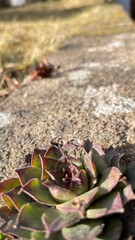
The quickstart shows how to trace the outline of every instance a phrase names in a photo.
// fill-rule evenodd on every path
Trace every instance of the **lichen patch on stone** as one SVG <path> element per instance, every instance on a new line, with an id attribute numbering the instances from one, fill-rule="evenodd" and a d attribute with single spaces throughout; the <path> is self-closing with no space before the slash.
<path id="1" fill-rule="evenodd" d="M 96 114 L 94 115 L 100 116 L 101 114 L 110 115 L 114 113 L 125 113 L 132 112 L 135 107 L 135 101 L 129 98 L 127 98 L 127 99 L 121 96 L 114 96 L 114 98 L 112 102 L 111 104 L 106 104 L 102 103 L 97 106 L 94 112 Z M 115 103 L 113 103 L 114 100 Z"/>
<path id="2" fill-rule="evenodd" d="M 85 69 L 80 69 L 73 71 L 72 70 L 69 74 L 69 79 L 73 81 L 73 85 L 76 86 L 82 86 L 88 82 L 89 80 L 88 78 L 91 73 L 88 69 L 84 68 Z"/>
<path id="3" fill-rule="evenodd" d="M 0 128 L 2 128 L 9 124 L 12 120 L 12 118 L 11 113 L 7 112 L 0 112 Z"/>
<path id="4" fill-rule="evenodd" d="M 93 107 L 93 113 L 98 117 L 102 114 L 106 115 L 110 115 L 114 113 L 119 113 L 117 114 L 132 112 L 135 108 L 135 103 L 134 99 L 128 98 L 126 98 L 120 95 L 118 92 L 119 85 L 117 84 L 115 84 L 111 85 L 111 86 L 95 88 L 90 85 L 91 86 L 88 86 L 85 92 L 84 99 L 84 103 L 83 108 L 85 109 L 89 108 L 90 103 Z"/>

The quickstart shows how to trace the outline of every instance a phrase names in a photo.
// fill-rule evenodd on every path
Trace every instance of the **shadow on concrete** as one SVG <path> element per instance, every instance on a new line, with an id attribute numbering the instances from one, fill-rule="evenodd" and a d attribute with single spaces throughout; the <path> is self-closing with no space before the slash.
<path id="1" fill-rule="evenodd" d="M 120 149 L 121 153 L 124 153 L 123 159 L 127 162 L 135 161 L 135 144 L 131 144 L 127 142 L 121 146 Z"/>

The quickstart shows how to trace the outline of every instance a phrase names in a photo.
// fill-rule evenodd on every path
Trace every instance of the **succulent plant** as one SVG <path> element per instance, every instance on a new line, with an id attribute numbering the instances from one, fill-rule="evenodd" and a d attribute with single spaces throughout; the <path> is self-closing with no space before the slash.
<path id="1" fill-rule="evenodd" d="M 0 218 L 1 232 L 0 239 L 11 239 L 15 237 L 26 239 L 37 240 L 47 239 L 52 240 L 81 240 L 104 239 L 115 240 L 119 239 L 122 231 L 122 224 L 120 217 L 124 211 L 124 205 L 131 200 L 135 199 L 131 186 L 122 175 L 123 165 L 120 153 L 117 148 L 112 147 L 105 151 L 98 145 L 94 145 L 88 138 L 82 145 L 73 140 L 69 141 L 63 145 L 55 144 L 50 145 L 46 150 L 35 149 L 33 152 L 30 165 L 16 170 L 17 177 L 5 180 L 1 180 L 0 185 L 0 193 L 5 203 L 0 209 Z"/>

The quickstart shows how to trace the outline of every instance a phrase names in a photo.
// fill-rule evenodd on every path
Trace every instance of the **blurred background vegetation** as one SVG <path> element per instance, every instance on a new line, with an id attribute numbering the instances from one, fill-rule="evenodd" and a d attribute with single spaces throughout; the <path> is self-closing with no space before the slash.
<path id="1" fill-rule="evenodd" d="M 4 66 L 8 63 L 11 63 L 27 65 L 31 64 L 40 59 L 46 57 L 49 53 L 54 51 L 65 43 L 69 39 L 72 37 L 80 34 L 93 36 L 98 35 L 104 35 L 111 34 L 133 30 L 133 26 L 129 23 L 127 14 L 116 4 L 110 4 L 103 0 L 60 0 L 36 1 L 35 1 L 22 7 L 14 8 L 0 8 L 0 57 L 1 65 Z"/>

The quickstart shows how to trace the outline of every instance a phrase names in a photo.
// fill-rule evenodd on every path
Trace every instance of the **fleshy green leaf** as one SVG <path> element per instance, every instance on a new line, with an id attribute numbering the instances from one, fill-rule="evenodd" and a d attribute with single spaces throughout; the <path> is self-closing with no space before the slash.
<path id="1" fill-rule="evenodd" d="M 34 178 L 38 178 L 41 179 L 42 170 L 36 167 L 28 166 L 28 167 L 17 169 L 16 172 L 18 174 L 20 181 L 23 187 L 30 179 Z"/>
<path id="2" fill-rule="evenodd" d="M 77 195 L 83 194 L 85 192 L 89 190 L 89 184 L 87 175 L 85 171 L 85 170 L 82 169 L 72 180 L 72 186 L 71 188 L 72 192 L 73 192 Z"/>
<path id="3" fill-rule="evenodd" d="M 131 185 L 126 186 L 123 190 L 122 195 L 123 203 L 126 204 L 130 201 L 133 200 L 135 200 L 135 195 L 132 189 Z"/>
<path id="4" fill-rule="evenodd" d="M 10 178 L 12 179 L 8 179 L 0 182 L 0 194 L 3 193 L 7 192 L 18 186 L 20 186 L 20 182 L 18 178 Z"/>
<path id="5" fill-rule="evenodd" d="M 108 219 L 107 219 L 103 233 L 100 235 L 98 239 L 101 240 L 106 240 L 104 239 L 108 240 L 106 239 L 111 240 L 119 240 L 121 235 L 122 229 L 122 223 L 118 218 L 114 218 L 112 217 Z"/>
<path id="6" fill-rule="evenodd" d="M 0 215 L 0 230 L 1 228 L 6 222 Z"/>
<path id="7" fill-rule="evenodd" d="M 43 181 L 47 180 L 49 176 L 47 172 L 53 171 L 57 168 L 56 167 L 58 161 L 56 159 L 44 157 L 41 157 L 42 171 L 42 181 Z"/>
<path id="8" fill-rule="evenodd" d="M 2 240 L 6 239 L 6 235 L 1 233 L 0 234 L 0 240 Z"/>
<path id="9" fill-rule="evenodd" d="M 85 141 L 84 139 L 84 143 L 83 146 L 86 152 L 89 153 L 92 148 L 93 144 L 91 140 L 90 139 L 86 139 Z"/>
<path id="10" fill-rule="evenodd" d="M 9 236 L 10 235 L 12 236 L 15 237 L 15 238 L 12 239 L 15 239 L 17 236 L 17 238 L 21 239 L 20 238 L 26 239 L 30 239 L 31 235 L 31 231 L 27 229 L 19 228 L 21 227 L 16 227 L 15 222 L 14 220 L 10 220 L 7 224 L 4 230 L 2 231 L 5 233 Z M 13 238 L 11 237 L 11 239 Z"/>
<path id="11" fill-rule="evenodd" d="M 89 240 L 93 240 L 97 237 L 98 237 L 101 232 L 102 232 L 104 225 L 102 220 L 93 221 L 89 220 L 90 221 L 85 221 L 83 224 L 83 222 L 73 227 L 68 228 L 64 228 L 62 229 L 62 233 L 65 239 L 68 240 L 84 240 L 82 239 Z"/>
<path id="12" fill-rule="evenodd" d="M 65 144 L 63 145 L 62 149 L 68 153 L 70 156 L 80 145 L 80 144 L 74 140 L 70 140 L 72 141 L 69 141 Z"/>
<path id="13" fill-rule="evenodd" d="M 47 150 L 41 150 L 35 149 L 32 155 L 31 162 L 31 166 L 21 168 L 16 170 L 19 179 L 15 178 L 0 182 L 0 193 L 7 206 L 0 208 L 0 221 L 1 228 L 0 232 L 10 238 L 11 236 L 19 238 L 35 240 L 47 239 L 50 240 L 90 240 L 103 239 L 116 240 L 120 238 L 122 223 L 109 216 L 115 214 L 124 213 L 123 205 L 131 200 L 135 200 L 135 195 L 132 190 L 125 177 L 121 178 L 121 156 L 117 149 L 111 148 L 104 152 L 99 145 L 94 145 L 90 140 L 86 140 L 82 145 L 72 139 L 62 147 L 58 144 L 51 145 Z M 128 177 L 135 189 L 135 163 L 130 163 L 128 170 Z M 103 217 L 105 222 L 105 228 L 103 222 L 99 219 Z"/>
<path id="14" fill-rule="evenodd" d="M 50 158 L 58 160 L 59 159 L 63 156 L 63 154 L 59 147 L 58 147 L 54 145 L 53 145 L 49 147 L 46 152 L 44 156 L 46 158 Z"/>
<path id="15" fill-rule="evenodd" d="M 118 166 L 121 155 L 119 151 L 118 147 L 114 148 L 111 146 L 107 151 L 105 157 L 106 161 L 108 162 L 109 166 Z"/>
<path id="16" fill-rule="evenodd" d="M 50 172 L 46 170 L 43 170 L 42 168 L 42 175 L 41 180 L 42 182 L 49 181 L 55 182 L 56 180 L 54 176 L 52 175 L 55 175 Z M 53 171 L 54 174 L 56 171 Z"/>
<path id="17" fill-rule="evenodd" d="M 49 237 L 47 233 L 46 234 L 40 231 L 32 231 L 31 236 L 31 240 L 44 240 L 42 239 L 46 240 L 44 239 L 53 240 L 65 240 L 60 231 L 58 232 L 52 233 Z"/>
<path id="18" fill-rule="evenodd" d="M 57 206 L 58 209 L 63 210 L 65 209 L 66 210 L 77 209 L 83 213 L 81 214 L 84 214 L 84 210 L 86 210 L 86 208 L 90 205 L 93 200 L 95 196 L 98 191 L 98 187 L 96 187 L 91 190 L 79 196 L 78 196 L 72 200 L 69 201 L 65 203 L 58 205 Z"/>
<path id="19" fill-rule="evenodd" d="M 52 197 L 47 187 L 44 186 L 39 179 L 34 178 L 32 179 L 23 187 L 22 191 L 23 191 L 36 201 L 42 204 L 51 205 L 56 205 L 56 202 Z"/>
<path id="20" fill-rule="evenodd" d="M 35 149 L 34 150 L 32 154 L 31 165 L 31 166 L 36 167 L 41 169 L 42 168 L 40 158 L 40 156 L 44 156 L 45 152 L 45 150 Z"/>
<path id="21" fill-rule="evenodd" d="M 38 240 L 47 239 L 45 237 L 45 233 L 40 231 L 32 231 L 31 234 L 31 238 L 29 239 L 34 240 Z"/>
<path id="22" fill-rule="evenodd" d="M 6 193 L 2 194 L 2 197 L 5 202 L 9 208 L 13 209 L 13 211 L 15 206 L 16 210 L 19 210 L 22 206 L 28 202 L 34 201 L 30 198 L 30 197 L 21 191 L 20 192 L 20 187 L 17 187 L 12 190 Z"/>
<path id="23" fill-rule="evenodd" d="M 91 158 L 94 162 L 99 173 L 103 171 L 102 170 L 108 166 L 106 161 L 105 158 L 105 154 L 101 147 L 102 146 L 97 145 L 93 145 L 93 146 L 89 154 L 90 154 Z"/>
<path id="24" fill-rule="evenodd" d="M 69 155 L 66 155 L 67 158 L 69 162 L 70 162 L 74 165 L 80 169 L 84 168 L 83 167 L 83 165 L 81 161 L 77 158 L 73 157 Z"/>
<path id="25" fill-rule="evenodd" d="M 52 233 L 49 238 L 49 240 L 65 240 L 61 232 L 62 231 L 57 231 L 59 232 Z M 46 238 L 47 240 L 47 236 L 46 234 Z"/>
<path id="26" fill-rule="evenodd" d="M 96 167 L 94 161 L 90 158 L 89 154 L 86 154 L 83 156 L 84 160 L 84 164 L 86 171 L 90 178 L 90 184 L 92 188 L 96 183 L 97 181 L 97 174 Z"/>
<path id="27" fill-rule="evenodd" d="M 79 168 L 78 168 L 72 164 L 69 163 L 67 158 L 66 157 L 62 157 L 64 158 L 61 158 L 61 160 L 59 160 L 57 164 L 56 169 L 55 171 L 51 172 L 55 178 L 56 181 L 58 185 L 68 189 L 69 187 L 70 189 L 71 176 L 71 172 L 78 170 L 79 172 Z M 71 164 L 72 166 L 74 169 L 74 170 L 69 168 L 70 166 L 71 168 Z M 68 182 L 67 179 L 67 177 L 68 178 Z M 69 176 L 69 179 L 68 177 Z"/>
<path id="28" fill-rule="evenodd" d="M 18 209 L 17 210 L 13 202 L 10 197 L 5 194 L 2 194 L 2 198 L 7 206 L 13 211 L 15 212 L 19 210 Z"/>
<path id="29" fill-rule="evenodd" d="M 70 200 L 76 197 L 77 195 L 73 192 L 69 190 L 63 188 L 57 185 L 52 184 L 48 182 L 44 182 L 46 183 L 42 183 L 46 186 L 47 186 L 52 196 L 57 202 L 62 203 Z"/>
<path id="30" fill-rule="evenodd" d="M 135 162 L 132 162 L 128 165 L 127 178 L 129 182 L 132 186 L 133 190 L 135 190 Z"/>
<path id="31" fill-rule="evenodd" d="M 74 210 L 69 211 L 67 210 L 60 210 L 53 208 L 48 208 L 43 215 L 42 218 L 43 226 L 44 224 L 46 232 L 49 235 L 54 232 L 56 232 L 60 230 L 64 227 L 67 227 L 72 225 L 76 223 L 80 220 L 82 216 L 80 215 L 78 211 Z"/>
<path id="32" fill-rule="evenodd" d="M 41 217 L 44 211 L 46 211 L 46 209 L 47 207 L 43 205 L 39 205 L 38 203 L 26 203 L 21 209 L 16 220 L 15 226 L 21 228 L 23 228 L 27 230 L 39 230 L 43 231 L 44 229 L 44 227 L 41 220 Z"/>
<path id="33" fill-rule="evenodd" d="M 11 211 L 13 210 L 9 208 L 9 207 L 5 205 L 1 207 L 0 210 L 0 215 L 4 220 L 8 221 L 12 218 L 13 218 L 16 213 L 16 210 L 15 212 Z"/>
<path id="34" fill-rule="evenodd" d="M 112 146 L 109 148 L 108 148 L 106 153 L 105 158 L 107 162 L 110 167 L 113 166 L 114 166 L 120 169 L 121 172 L 124 173 L 126 169 L 126 163 L 127 162 L 123 161 L 121 157 L 124 155 L 122 154 L 121 154 L 118 147 L 113 148 Z"/>
<path id="35" fill-rule="evenodd" d="M 94 219 L 99 218 L 106 216 L 111 215 L 115 213 L 123 213 L 124 211 L 123 205 L 122 203 L 120 194 L 116 192 L 112 193 L 111 193 L 106 196 L 105 196 L 100 199 L 95 203 L 93 203 L 87 211 L 86 217 L 90 219 Z"/>
<path id="36" fill-rule="evenodd" d="M 103 170 L 102 175 L 98 183 L 99 190 L 97 194 L 96 198 L 98 198 L 112 191 L 113 188 L 117 185 L 122 174 L 119 169 L 115 167 L 110 167 L 112 168 L 107 168 Z"/>

